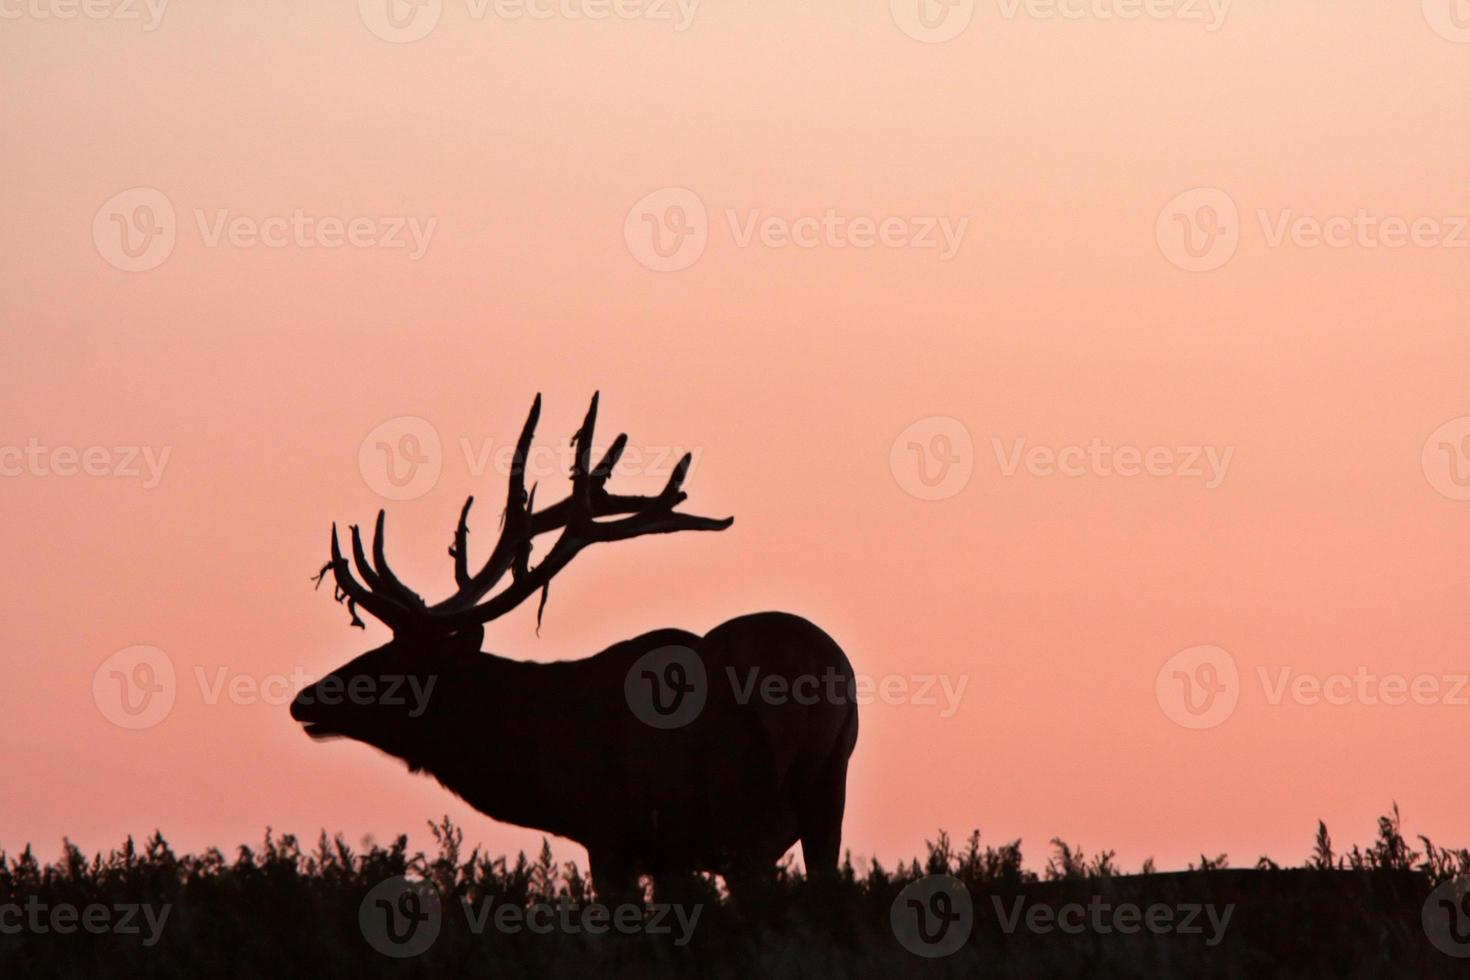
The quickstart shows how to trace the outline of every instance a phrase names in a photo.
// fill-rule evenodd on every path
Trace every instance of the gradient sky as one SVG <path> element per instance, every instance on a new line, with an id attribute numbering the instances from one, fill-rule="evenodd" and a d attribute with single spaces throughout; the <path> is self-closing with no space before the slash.
<path id="1" fill-rule="evenodd" d="M 1470 428 L 1470 232 L 1469 39 L 1448 3 L 1232 4 L 1223 17 L 1103 18 L 1104 0 L 1049 19 L 1043 6 L 980 1 L 955 38 L 929 44 L 904 3 L 700 4 L 689 21 L 511 17 L 452 0 L 420 41 L 384 40 L 374 4 L 177 4 L 157 22 L 53 17 L 60 0 L 1 2 L 0 447 L 107 447 L 169 452 L 161 477 L 62 475 L 28 461 L 0 477 L 0 737 L 8 750 L 0 803 L 0 848 L 109 847 L 158 827 L 180 849 L 258 841 L 265 829 L 388 839 L 447 812 L 493 850 L 539 847 L 540 834 L 498 824 L 364 745 L 310 743 L 280 703 L 207 698 L 196 679 L 320 676 L 386 635 L 347 629 L 345 612 L 311 587 L 331 521 L 364 522 L 387 506 L 395 568 L 435 596 L 451 584 L 445 548 L 464 495 L 499 500 L 504 476 L 469 465 L 463 451 L 512 441 L 536 390 L 546 397 L 540 441 L 560 446 L 600 388 L 604 439 L 625 430 L 650 462 L 621 485 L 654 487 L 664 447 L 696 449 L 690 510 L 738 518 L 724 535 L 660 537 L 587 553 L 558 579 L 539 638 L 529 608 L 491 626 L 487 647 L 526 660 L 575 658 L 655 626 L 708 627 L 767 607 L 806 614 L 839 640 L 862 675 L 965 683 L 957 712 L 915 702 L 864 707 L 845 838 L 855 855 L 910 856 L 939 828 L 997 843 L 1019 837 L 1034 864 L 1051 837 L 1169 868 L 1225 851 L 1236 864 L 1303 858 L 1320 817 L 1341 845 L 1370 838 L 1376 816 L 1398 801 L 1409 831 L 1461 846 L 1470 840 L 1470 784 L 1461 778 L 1470 707 L 1451 679 L 1470 672 L 1470 509 L 1448 464 Z M 1222 479 L 1007 470 L 1013 446 L 1087 446 L 1206 447 L 1231 454 Z M 830 212 L 844 219 L 967 222 L 955 254 L 918 247 L 777 246 L 740 233 L 753 216 L 791 221 Z M 214 239 L 219 219 L 258 222 L 299 210 L 313 218 L 434 221 L 426 250 Z M 93 674 L 118 650 L 141 644 L 164 650 L 178 672 L 173 710 L 141 731 L 116 726 L 94 700 Z M 1239 670 L 1234 712 L 1199 731 L 1175 722 L 1155 689 L 1167 660 L 1201 644 L 1226 650 Z M 1272 702 L 1258 670 L 1323 678 L 1361 672 L 1442 678 L 1439 704 Z M 415 498 L 392 502 L 358 452 L 376 426 L 423 418 L 441 438 L 438 480 Z M 174 246 L 153 268 L 128 272 L 112 215 L 138 216 L 139 187 L 168 199 Z M 675 271 L 654 271 L 640 200 L 671 228 L 690 192 L 704 209 L 705 250 Z M 1423 223 L 1422 243 L 1393 248 L 1358 227 L 1341 248 L 1312 243 L 1310 223 L 1359 213 Z M 1197 187 L 1185 223 L 1220 218 L 1236 251 L 1189 272 L 1171 201 Z M 907 445 L 945 436 L 959 476 L 929 493 Z"/>

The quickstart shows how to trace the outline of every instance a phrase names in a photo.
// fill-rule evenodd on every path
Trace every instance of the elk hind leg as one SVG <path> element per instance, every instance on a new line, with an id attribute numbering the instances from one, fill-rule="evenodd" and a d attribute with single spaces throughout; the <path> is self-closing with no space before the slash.
<path id="1" fill-rule="evenodd" d="M 805 865 L 810 878 L 836 873 L 840 853 L 841 831 L 845 806 L 845 795 L 848 761 L 844 752 L 829 760 L 816 772 L 811 780 L 798 787 L 797 809 L 799 833 Z"/>

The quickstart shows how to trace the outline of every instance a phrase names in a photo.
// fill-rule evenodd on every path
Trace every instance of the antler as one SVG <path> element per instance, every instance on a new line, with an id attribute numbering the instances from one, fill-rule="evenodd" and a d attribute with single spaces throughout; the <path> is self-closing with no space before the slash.
<path id="1" fill-rule="evenodd" d="M 675 512 L 674 508 L 688 498 L 682 487 L 693 457 L 685 453 L 661 493 L 651 496 L 611 494 L 605 486 L 627 445 L 627 434 L 618 435 L 596 466 L 589 466 L 599 398 L 595 392 L 581 428 L 573 435 L 572 491 L 568 497 L 540 511 L 534 510 L 535 488 L 525 490 L 525 465 L 542 404 L 537 394 L 514 450 L 500 536 L 483 566 L 471 575 L 468 559 L 468 517 L 475 498 L 466 498 L 451 546 L 457 592 L 431 606 L 395 576 L 384 557 L 384 511 L 378 513 L 370 562 L 365 552 L 358 527 L 352 525 L 352 565 L 342 555 L 335 523 L 332 530 L 331 559 L 317 576 L 318 585 L 330 570 L 336 583 L 336 599 L 347 604 L 354 626 L 365 626 L 356 613 L 359 606 L 397 632 L 427 630 L 449 633 L 503 616 L 537 591 L 542 593 L 537 619 L 539 625 L 552 578 L 584 548 L 594 543 L 624 540 L 643 535 L 691 530 L 716 531 L 730 527 L 734 517 L 715 519 Z M 529 564 L 534 537 L 560 529 L 562 533 L 538 565 Z M 500 592 L 485 599 L 509 571 L 512 581 Z M 625 515 L 615 520 L 597 519 Z"/>

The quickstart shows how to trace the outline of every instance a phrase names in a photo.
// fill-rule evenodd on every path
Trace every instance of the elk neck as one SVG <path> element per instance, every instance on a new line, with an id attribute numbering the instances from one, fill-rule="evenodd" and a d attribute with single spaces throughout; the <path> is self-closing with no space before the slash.
<path id="1" fill-rule="evenodd" d="M 584 732 L 588 718 L 566 708 L 569 700 L 576 700 L 575 661 L 549 664 L 519 661 L 481 652 L 440 677 L 420 725 L 415 725 L 400 755 L 412 771 L 425 771 L 473 806 L 495 819 L 575 838 L 584 815 L 575 795 L 588 745 L 598 745 L 596 732 Z"/>

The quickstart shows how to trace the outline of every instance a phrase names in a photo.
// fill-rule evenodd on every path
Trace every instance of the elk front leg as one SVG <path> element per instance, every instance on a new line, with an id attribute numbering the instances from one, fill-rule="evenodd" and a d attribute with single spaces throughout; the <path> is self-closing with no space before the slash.
<path id="1" fill-rule="evenodd" d="M 596 896 L 601 904 L 611 907 L 627 903 L 643 905 L 643 892 L 636 866 L 621 854 L 613 850 L 589 848 L 589 864 Z"/>

